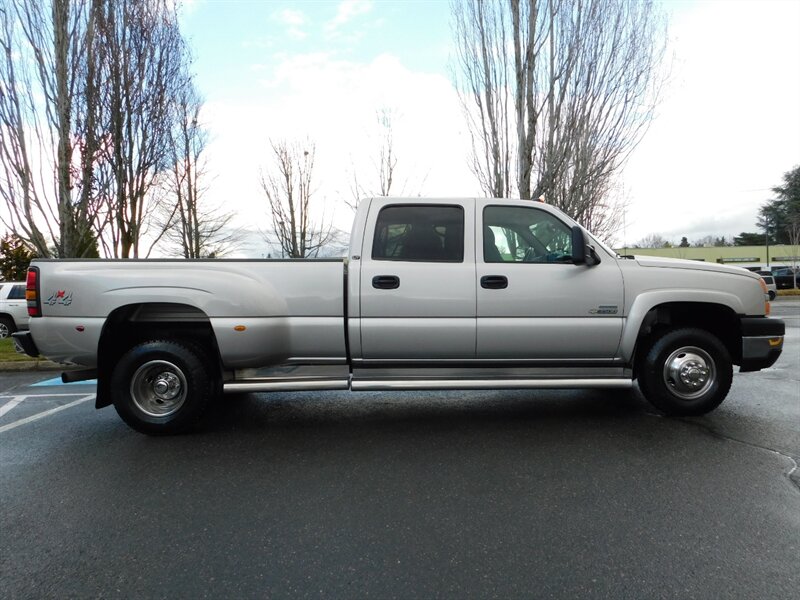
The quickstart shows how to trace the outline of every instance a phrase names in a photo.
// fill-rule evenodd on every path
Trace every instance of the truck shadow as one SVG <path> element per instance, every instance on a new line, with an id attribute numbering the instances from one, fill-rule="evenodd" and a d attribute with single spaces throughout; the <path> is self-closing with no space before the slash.
<path id="1" fill-rule="evenodd" d="M 542 390 L 423 392 L 320 392 L 229 395 L 223 398 L 203 427 L 201 432 L 256 431 L 288 431 L 301 429 L 374 428 L 404 429 L 411 427 L 452 429 L 462 427 L 478 428 L 531 425 L 538 423 L 600 421 L 637 418 L 654 411 L 636 389 L 628 391 L 572 390 Z"/>

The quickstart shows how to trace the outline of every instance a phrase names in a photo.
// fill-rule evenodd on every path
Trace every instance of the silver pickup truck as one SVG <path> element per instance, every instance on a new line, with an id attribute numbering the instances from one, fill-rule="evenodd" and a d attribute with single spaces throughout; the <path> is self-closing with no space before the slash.
<path id="1" fill-rule="evenodd" d="M 31 330 L 14 335 L 27 353 L 85 369 L 64 372 L 65 381 L 98 378 L 97 408 L 112 404 L 128 425 L 148 434 L 176 433 L 197 423 L 211 402 L 224 393 L 253 391 L 562 388 L 631 388 L 635 379 L 647 399 L 666 415 L 698 415 L 716 408 L 730 391 L 733 364 L 748 372 L 772 366 L 783 346 L 784 322 L 771 318 L 763 280 L 742 269 L 698 262 L 617 255 L 562 212 L 541 202 L 488 199 L 373 198 L 360 202 L 346 260 L 36 260 L 30 268 L 26 287 Z"/>

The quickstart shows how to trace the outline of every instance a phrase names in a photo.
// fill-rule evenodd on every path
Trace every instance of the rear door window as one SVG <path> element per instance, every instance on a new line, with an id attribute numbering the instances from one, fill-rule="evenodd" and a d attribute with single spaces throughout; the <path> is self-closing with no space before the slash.
<path id="1" fill-rule="evenodd" d="M 461 206 L 419 205 L 394 205 L 384 207 L 378 215 L 372 251 L 372 260 L 432 262 L 464 262 L 464 212 Z"/>
<path id="2" fill-rule="evenodd" d="M 25 300 L 25 284 L 19 284 L 13 286 L 9 293 L 8 298 L 10 300 Z"/>

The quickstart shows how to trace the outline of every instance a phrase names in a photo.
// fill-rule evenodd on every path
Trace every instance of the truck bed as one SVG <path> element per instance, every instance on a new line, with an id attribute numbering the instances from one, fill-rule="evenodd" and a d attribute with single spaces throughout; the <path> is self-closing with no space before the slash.
<path id="1" fill-rule="evenodd" d="M 344 279 L 344 259 L 294 260 L 37 260 L 41 280 L 42 318 L 32 319 L 31 329 L 36 341 L 49 350 L 48 355 L 53 360 L 92 367 L 96 365 L 97 348 L 103 325 L 117 311 L 132 311 L 132 321 L 147 322 L 208 320 L 213 328 L 225 369 L 241 369 L 294 360 L 346 361 Z M 136 305 L 148 306 L 137 312 Z"/>

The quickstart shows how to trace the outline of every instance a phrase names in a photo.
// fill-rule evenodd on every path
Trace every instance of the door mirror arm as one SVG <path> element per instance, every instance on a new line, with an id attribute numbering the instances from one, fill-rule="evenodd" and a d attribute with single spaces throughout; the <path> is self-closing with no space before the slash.
<path id="1" fill-rule="evenodd" d="M 599 264 L 601 261 L 600 257 L 596 251 L 593 245 L 587 245 L 589 255 L 586 261 L 587 266 L 593 266 Z"/>

